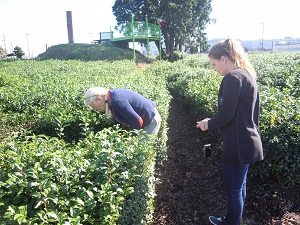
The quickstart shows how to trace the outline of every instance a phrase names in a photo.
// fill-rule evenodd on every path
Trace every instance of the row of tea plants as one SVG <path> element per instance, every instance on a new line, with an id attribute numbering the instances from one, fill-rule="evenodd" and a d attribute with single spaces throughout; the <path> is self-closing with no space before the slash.
<path id="1" fill-rule="evenodd" d="M 59 224 L 147 224 L 152 220 L 154 191 L 154 178 L 153 171 L 156 163 L 161 163 L 166 158 L 169 102 L 173 96 L 189 104 L 192 114 L 199 119 L 212 116 L 217 110 L 217 94 L 221 78 L 211 67 L 206 55 L 189 56 L 177 62 L 157 62 L 143 71 L 136 69 L 136 65 L 130 61 L 105 62 L 101 61 L 91 62 L 50 60 L 46 61 L 29 61 L 1 62 L 0 81 L 1 122 L 0 127 L 1 147 L 0 178 L 0 222 L 12 224 L 42 224 L 46 223 Z M 260 128 L 265 154 L 265 160 L 259 163 L 249 171 L 251 177 L 256 177 L 266 182 L 268 180 L 292 187 L 300 184 L 300 175 L 299 137 L 300 121 L 298 112 L 299 106 L 299 91 L 300 53 L 256 53 L 249 55 L 257 71 L 261 100 L 261 113 Z M 139 140 L 139 136 L 133 136 L 131 132 L 122 130 L 118 127 L 113 127 L 111 121 L 99 113 L 86 109 L 83 105 L 83 91 L 92 86 L 104 86 L 108 88 L 126 87 L 135 90 L 155 101 L 163 119 L 162 129 L 158 135 L 145 142 Z M 222 142 L 218 132 L 211 132 L 211 142 L 220 152 Z"/>
<path id="2" fill-rule="evenodd" d="M 144 75 L 141 70 L 136 70 L 136 65 L 130 60 L 110 62 L 99 61 L 91 62 L 50 60 L 46 61 L 28 61 L 0 62 L 0 110 L 1 114 L 0 133 L 0 224 L 146 224 L 152 220 L 154 192 L 154 165 L 165 157 L 166 153 L 168 107 L 171 97 L 166 88 L 164 77 L 158 77 L 154 74 L 149 73 Z M 121 130 L 118 126 L 113 126 L 112 121 L 99 113 L 83 106 L 83 95 L 85 90 L 93 86 L 101 86 L 109 88 L 127 88 L 137 91 L 146 97 L 155 101 L 163 119 L 162 128 L 158 135 L 142 141 L 140 139 L 144 134 L 135 135 L 130 131 Z"/>
<path id="3" fill-rule="evenodd" d="M 258 164 L 249 171 L 252 177 L 260 177 L 262 181 L 268 180 L 277 182 L 284 186 L 300 186 L 300 118 L 299 114 L 300 102 L 300 53 L 296 52 L 282 53 L 273 53 L 253 53 L 248 55 L 257 72 L 258 76 L 257 80 L 259 85 L 261 104 L 261 109 L 260 122 L 259 126 L 264 148 L 265 160 Z M 217 110 L 217 95 L 219 86 L 222 78 L 217 73 L 213 71 L 206 55 L 202 56 L 193 56 L 187 57 L 183 60 L 176 63 L 162 73 L 168 73 L 168 87 L 173 96 L 176 96 L 189 104 L 193 114 L 196 115 L 199 120 L 207 117 L 211 117 Z M 211 133 L 212 142 L 217 148 L 221 149 L 222 142 L 220 138 L 220 133 Z"/>

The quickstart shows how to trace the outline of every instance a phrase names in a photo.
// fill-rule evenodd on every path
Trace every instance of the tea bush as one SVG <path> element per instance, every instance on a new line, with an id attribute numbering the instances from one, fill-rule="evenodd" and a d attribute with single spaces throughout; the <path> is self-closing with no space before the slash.
<path id="1" fill-rule="evenodd" d="M 31 136 L 29 140 L 16 142 L 8 139 L 5 143 L 1 143 L 0 164 L 1 169 L 0 182 L 0 219 L 2 224 L 41 224 L 50 223 L 67 224 L 138 224 L 144 221 L 150 221 L 153 208 L 152 204 L 154 184 L 153 174 L 155 157 L 155 150 L 149 143 L 142 141 L 128 133 L 117 128 L 109 128 L 97 133 L 91 133 L 76 146 L 70 146 L 61 140 L 44 136 Z"/>
<path id="2" fill-rule="evenodd" d="M 298 109 L 300 108 L 299 93 L 300 53 L 258 53 L 249 55 L 250 59 L 258 73 L 258 82 L 260 90 L 261 104 L 260 130 L 262 138 L 265 155 L 265 160 L 259 163 L 249 171 L 251 177 L 268 178 L 277 181 L 283 185 L 294 186 L 300 184 L 300 161 L 299 152 L 300 140 L 299 136 L 300 132 L 300 123 Z M 208 67 L 209 62 L 206 54 L 197 56 L 187 57 L 181 61 L 173 64 L 172 69 L 173 73 L 168 73 L 168 86 L 173 96 L 177 95 L 189 104 L 192 111 L 199 115 L 199 119 L 203 118 L 210 117 L 217 111 L 217 94 L 221 79 L 212 69 Z M 215 135 L 211 135 L 212 139 L 212 143 L 221 143 L 220 137 L 217 132 Z"/>
<path id="3" fill-rule="evenodd" d="M 213 70 L 206 55 L 193 55 L 174 62 L 155 62 L 145 70 L 137 70 L 134 62 L 127 60 L 109 62 L 101 61 L 53 60 L 39 61 L 32 60 L 0 61 L 0 150 L 0 221 L 7 224 L 146 224 L 152 221 L 154 189 L 154 166 L 166 160 L 169 104 L 173 96 L 185 102 L 195 116 L 199 118 L 211 117 L 217 110 L 217 93 L 222 78 Z M 260 128 L 266 160 L 259 163 L 249 171 L 250 177 L 258 177 L 264 182 L 267 178 L 287 186 L 296 186 L 300 184 L 299 130 L 300 126 L 298 109 L 300 108 L 299 93 L 300 53 L 257 53 L 248 55 L 257 71 L 261 102 Z M 120 87 L 134 90 L 154 101 L 163 119 L 160 132 L 145 142 L 140 140 L 142 134 L 137 136 L 112 125 L 112 121 L 102 114 L 86 108 L 83 104 L 83 94 L 86 89 L 93 86 L 103 86 L 111 89 Z M 218 132 L 212 132 L 210 137 L 212 143 L 221 148 L 222 141 Z"/>
<path id="4" fill-rule="evenodd" d="M 145 224 L 152 220 L 154 189 L 154 165 L 164 159 L 166 152 L 168 107 L 171 97 L 165 86 L 165 76 L 160 77 L 150 71 L 144 73 L 136 69 L 136 65 L 131 61 L 105 62 L 101 61 L 91 62 L 49 60 L 45 61 L 32 61 L 0 62 L 2 86 L 0 88 L 1 133 L 1 171 L 0 186 L 1 200 L 0 221 L 11 224 L 46 224 Z M 102 114 L 86 108 L 83 104 L 83 95 L 85 90 L 93 86 L 103 86 L 109 88 L 127 88 L 137 91 L 146 97 L 155 101 L 163 119 L 160 133 L 147 141 L 143 142 L 139 140 L 140 136 L 134 137 L 129 133 L 118 128 L 108 129 L 113 126 L 111 120 Z"/>

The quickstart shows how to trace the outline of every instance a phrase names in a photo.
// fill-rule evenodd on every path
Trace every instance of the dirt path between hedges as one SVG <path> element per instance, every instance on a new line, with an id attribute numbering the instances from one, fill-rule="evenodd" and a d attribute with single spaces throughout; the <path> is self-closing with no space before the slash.
<path id="1" fill-rule="evenodd" d="M 201 119 L 190 114 L 189 109 L 176 99 L 172 99 L 168 122 L 169 129 L 168 134 L 168 160 L 161 166 L 156 169 L 155 174 L 157 179 L 156 186 L 156 191 L 154 219 L 153 225 L 209 225 L 208 216 L 213 215 L 219 216 L 224 213 L 226 202 L 224 196 L 221 175 L 221 166 L 220 155 L 214 150 L 210 158 L 204 158 L 202 152 L 202 148 L 204 144 L 210 143 L 207 134 L 195 128 L 197 119 Z M 247 193 L 247 200 L 245 208 L 244 225 L 278 225 L 282 224 L 289 225 L 300 224 L 300 190 L 296 191 L 285 189 L 276 188 L 277 197 L 274 197 L 275 190 L 265 191 L 259 191 L 256 186 L 248 182 Z M 291 199 L 297 200 L 291 203 Z"/>

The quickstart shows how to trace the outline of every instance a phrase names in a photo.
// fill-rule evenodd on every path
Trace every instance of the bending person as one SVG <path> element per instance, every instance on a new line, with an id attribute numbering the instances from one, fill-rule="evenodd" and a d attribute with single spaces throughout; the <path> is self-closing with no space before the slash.
<path id="1" fill-rule="evenodd" d="M 155 106 L 155 103 L 136 92 L 128 89 L 115 89 L 111 90 L 101 87 L 92 87 L 85 92 L 84 97 L 84 104 L 96 110 L 103 112 L 108 116 L 110 111 L 113 119 L 114 124 L 121 124 L 123 128 L 128 127 L 133 130 L 134 129 L 141 129 L 145 130 L 147 134 L 157 134 L 160 128 L 161 124 L 161 117 L 158 111 Z"/>

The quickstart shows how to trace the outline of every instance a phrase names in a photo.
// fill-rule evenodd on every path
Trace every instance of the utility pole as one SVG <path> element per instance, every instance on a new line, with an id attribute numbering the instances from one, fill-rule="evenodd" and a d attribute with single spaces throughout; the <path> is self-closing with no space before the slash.
<path id="1" fill-rule="evenodd" d="M 11 51 L 12 53 L 14 49 L 12 41 L 11 42 Z"/>
<path id="2" fill-rule="evenodd" d="M 261 23 L 262 25 L 262 52 L 264 49 L 264 45 L 263 47 L 264 43 L 264 31 L 265 23 Z"/>
<path id="3" fill-rule="evenodd" d="M 93 33 L 87 33 L 90 34 L 90 42 L 91 44 L 93 39 L 92 36 L 93 38 Z"/>
<path id="4" fill-rule="evenodd" d="M 7 52 L 6 45 L 6 41 L 4 33 L 3 34 L 3 40 L 4 44 L 5 52 Z"/>
<path id="5" fill-rule="evenodd" d="M 26 34 L 27 43 L 28 51 L 28 58 L 30 58 L 30 51 L 28 39 L 28 35 L 31 35 L 27 33 Z"/>

